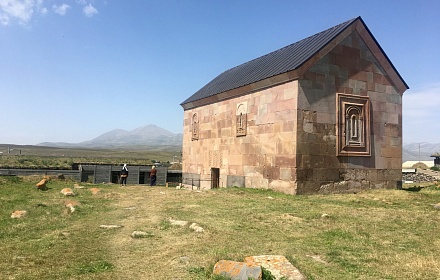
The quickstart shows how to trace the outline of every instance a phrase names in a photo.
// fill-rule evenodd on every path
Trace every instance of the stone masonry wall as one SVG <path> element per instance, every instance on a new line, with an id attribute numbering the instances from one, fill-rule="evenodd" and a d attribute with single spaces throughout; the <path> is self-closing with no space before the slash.
<path id="1" fill-rule="evenodd" d="M 402 145 L 402 97 L 391 83 L 389 79 L 356 31 L 351 34 L 329 53 L 323 57 L 299 79 L 297 139 L 297 180 L 297 194 L 320 193 L 349 192 L 355 190 L 371 188 L 395 188 L 401 179 Z M 336 93 L 343 93 L 352 95 L 369 96 L 371 103 L 370 113 L 371 123 L 371 156 L 337 156 L 337 138 L 336 129 L 337 109 Z"/>
<path id="2" fill-rule="evenodd" d="M 296 128 L 298 81 L 292 81 L 250 94 L 201 107 L 184 111 L 183 163 L 182 170 L 184 177 L 193 174 L 200 174 L 200 184 L 202 189 L 210 188 L 211 168 L 220 168 L 220 187 L 227 187 L 229 183 L 239 187 L 262 188 L 268 188 L 292 194 L 296 193 Z M 236 137 L 236 110 L 239 103 L 246 104 L 247 120 L 247 127 L 246 136 Z M 191 140 L 191 132 L 192 116 L 197 112 L 199 119 L 199 140 Z"/>

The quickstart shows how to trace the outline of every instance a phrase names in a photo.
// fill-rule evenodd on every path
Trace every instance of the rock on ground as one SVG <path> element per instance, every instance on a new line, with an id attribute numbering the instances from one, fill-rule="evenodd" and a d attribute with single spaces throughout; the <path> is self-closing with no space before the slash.
<path id="1" fill-rule="evenodd" d="M 77 201 L 72 200 L 68 200 L 64 202 L 64 204 L 70 211 L 70 213 L 72 213 L 76 210 L 76 206 L 80 205 L 81 204 Z"/>
<path id="2" fill-rule="evenodd" d="M 46 185 L 48 181 L 45 177 L 44 179 L 43 179 L 39 182 L 36 184 L 36 188 L 39 190 L 47 190 L 47 186 Z"/>
<path id="3" fill-rule="evenodd" d="M 203 233 L 204 231 L 204 229 L 195 223 L 193 223 L 188 227 L 198 233 Z"/>
<path id="4" fill-rule="evenodd" d="M 306 280 L 305 276 L 301 274 L 301 272 L 288 261 L 284 256 L 278 255 L 263 255 L 259 256 L 251 256 L 245 258 L 245 264 L 252 266 L 258 265 L 263 267 L 269 271 L 277 280 L 282 278 L 290 280 Z"/>
<path id="5" fill-rule="evenodd" d="M 169 219 L 170 224 L 172 225 L 184 227 L 185 226 L 189 223 L 188 221 L 184 221 L 178 220 Z"/>
<path id="6" fill-rule="evenodd" d="M 11 218 L 22 218 L 26 216 L 27 215 L 27 211 L 25 210 L 18 210 L 14 211 L 11 215 Z"/>
<path id="7" fill-rule="evenodd" d="M 73 196 L 75 195 L 73 191 L 71 191 L 73 190 L 69 188 L 65 188 L 61 190 L 61 193 L 65 196 Z"/>
<path id="8" fill-rule="evenodd" d="M 221 275 L 229 278 L 232 280 L 242 280 L 255 279 L 262 280 L 262 270 L 260 266 L 256 265 L 250 265 L 246 263 L 242 262 L 238 262 L 226 260 L 221 260 L 216 263 L 214 267 L 213 274 L 217 275 Z"/>
<path id="9" fill-rule="evenodd" d="M 152 237 L 153 235 L 153 234 L 141 231 L 133 231 L 131 235 L 132 238 L 141 238 Z"/>
<path id="10" fill-rule="evenodd" d="M 123 227 L 120 225 L 100 225 L 100 228 L 109 229 L 117 229 Z"/>
<path id="11" fill-rule="evenodd" d="M 91 187 L 90 192 L 94 195 L 98 194 L 101 190 L 102 189 L 96 188 L 92 188 Z"/>

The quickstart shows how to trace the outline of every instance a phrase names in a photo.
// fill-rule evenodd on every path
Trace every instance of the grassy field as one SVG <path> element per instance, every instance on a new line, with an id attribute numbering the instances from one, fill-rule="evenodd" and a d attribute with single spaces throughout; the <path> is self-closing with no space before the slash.
<path id="1" fill-rule="evenodd" d="M 269 254 L 286 256 L 309 279 L 440 279 L 440 211 L 432 206 L 440 202 L 440 188 L 434 185 L 422 188 L 414 187 L 403 190 L 372 190 L 356 194 L 338 195 L 291 196 L 264 190 L 232 188 L 199 192 L 161 187 L 130 186 L 122 188 L 117 185 L 83 185 L 85 189 L 74 189 L 77 195 L 70 199 L 80 203 L 75 212 L 70 213 L 64 205 L 66 199 L 59 191 L 65 187 L 73 187 L 75 182 L 50 180 L 47 191 L 36 191 L 35 184 L 40 178 L 0 177 L 0 279 L 217 279 L 211 273 L 214 264 L 221 259 L 241 261 L 247 256 Z M 196 233 L 188 228 L 170 225 L 169 218 L 197 223 L 205 229 L 205 233 Z M 11 213 L 16 210 L 25 210 L 29 213 L 22 219 L 11 219 Z M 131 233 L 136 230 L 147 232 L 146 238 L 132 238 Z M 117 229 L 102 229 L 99 225 L 122 225 Z M 90 191 L 95 186 L 102 191 L 93 196 Z"/>
<path id="2" fill-rule="evenodd" d="M 142 149 L 97 149 L 75 148 L 60 148 L 36 146 L 29 145 L 25 146 L 21 145 L 12 145 L 0 144 L 0 168 L 37 168 L 42 169 L 46 168 L 59 169 L 70 169 L 73 163 L 119 164 L 126 163 L 130 165 L 145 165 L 150 164 L 154 161 L 167 162 L 180 158 L 180 147 L 157 147 L 157 149 L 150 148 Z M 13 150 L 8 153 L 8 148 Z"/>

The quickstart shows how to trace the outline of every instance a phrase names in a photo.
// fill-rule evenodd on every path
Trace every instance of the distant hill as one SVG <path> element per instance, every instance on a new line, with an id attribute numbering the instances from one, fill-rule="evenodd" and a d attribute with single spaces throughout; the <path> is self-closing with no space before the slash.
<path id="1" fill-rule="evenodd" d="M 37 144 L 37 146 L 42 146 L 64 148 L 119 148 L 142 149 L 149 148 L 162 149 L 170 146 L 173 147 L 182 147 L 182 133 L 176 134 L 152 124 L 151 124 L 129 131 L 121 129 L 116 129 L 105 133 L 91 140 L 78 143 L 46 142 Z M 433 143 L 422 142 L 420 143 L 414 143 L 404 144 L 402 154 L 403 162 L 412 160 L 425 161 L 434 160 L 430 156 L 435 153 L 440 152 L 440 143 Z"/>
<path id="2" fill-rule="evenodd" d="M 411 143 L 403 145 L 403 149 L 402 153 L 403 161 L 417 160 L 420 161 L 430 161 L 434 159 L 431 156 L 432 154 L 440 152 L 440 143 L 433 143 L 435 144 L 424 142 L 420 142 L 422 143 Z"/>
<path id="3" fill-rule="evenodd" d="M 182 146 L 182 133 L 176 134 L 152 124 L 151 124 L 129 131 L 121 129 L 116 129 L 105 133 L 91 140 L 78 143 L 50 142 L 45 142 L 37 144 L 37 146 L 42 146 L 64 148 L 110 148 L 108 149 L 117 148 L 130 148 L 134 149 L 138 148 L 141 149 L 154 147 L 171 146 Z"/>

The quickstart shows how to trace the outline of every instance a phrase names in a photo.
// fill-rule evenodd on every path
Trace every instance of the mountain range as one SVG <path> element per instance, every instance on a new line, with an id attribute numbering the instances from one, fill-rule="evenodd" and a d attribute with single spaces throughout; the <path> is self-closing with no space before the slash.
<path id="1" fill-rule="evenodd" d="M 402 155 L 403 159 L 403 162 L 412 160 L 413 161 L 433 161 L 433 157 L 430 157 L 431 155 L 436 153 L 440 153 L 440 143 L 432 143 L 422 142 L 420 143 L 414 143 L 404 144 L 403 147 Z"/>
<path id="2" fill-rule="evenodd" d="M 115 129 L 105 133 L 91 140 L 78 143 L 48 142 L 37 144 L 37 146 L 43 146 L 65 148 L 109 148 L 107 149 L 118 148 L 143 149 L 174 147 L 182 147 L 182 133 L 176 134 L 152 124 L 151 124 L 128 131 L 123 129 Z M 440 143 L 433 144 L 431 143 L 423 142 L 421 143 L 411 143 L 403 145 L 403 161 L 414 160 L 422 161 L 433 160 L 431 156 L 432 154 L 440 152 Z"/>
<path id="3" fill-rule="evenodd" d="M 45 142 L 37 144 L 37 146 L 43 146 L 63 148 L 106 148 L 110 149 L 115 148 L 122 148 L 141 149 L 157 147 L 170 146 L 177 147 L 182 145 L 182 139 L 183 135 L 181 133 L 176 134 L 152 124 L 151 124 L 128 131 L 123 129 L 115 129 L 105 133 L 91 140 L 78 143 L 52 142 Z"/>

